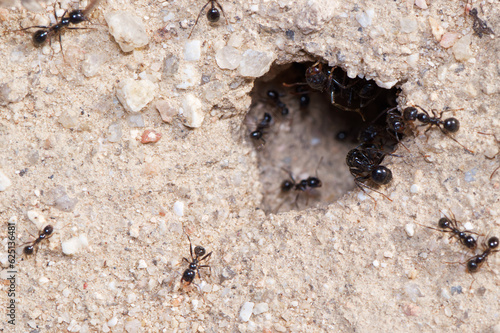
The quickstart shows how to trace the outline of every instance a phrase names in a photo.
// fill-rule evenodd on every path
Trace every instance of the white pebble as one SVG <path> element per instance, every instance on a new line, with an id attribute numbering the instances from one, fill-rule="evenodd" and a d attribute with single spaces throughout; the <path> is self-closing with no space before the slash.
<path id="1" fill-rule="evenodd" d="M 178 201 L 174 203 L 173 209 L 175 214 L 181 217 L 184 215 L 184 203 L 180 201 Z"/>
<path id="2" fill-rule="evenodd" d="M 401 32 L 404 33 L 411 33 L 417 30 L 418 26 L 418 22 L 414 19 L 409 17 L 405 18 L 400 19 Z"/>
<path id="3" fill-rule="evenodd" d="M 368 197 L 363 191 L 359 191 L 357 196 L 358 200 L 363 201 L 367 199 Z"/>
<path id="4" fill-rule="evenodd" d="M 215 58 L 218 66 L 222 69 L 228 69 L 233 70 L 237 68 L 240 64 L 242 57 L 241 52 L 235 48 L 231 46 L 226 46 L 219 49 L 216 53 Z"/>
<path id="5" fill-rule="evenodd" d="M 415 0 L 415 5 L 420 8 L 423 9 L 427 9 L 428 7 L 426 3 L 426 0 Z"/>
<path id="6" fill-rule="evenodd" d="M 253 314 L 256 315 L 266 312 L 269 310 L 269 305 L 267 303 L 263 302 L 256 304 L 256 305 L 253 310 Z"/>
<path id="7" fill-rule="evenodd" d="M 373 262 L 373 266 L 375 267 L 379 267 L 379 263 L 380 264 L 378 260 L 374 260 Z"/>
<path id="8" fill-rule="evenodd" d="M 199 303 L 199 301 L 195 299 L 192 300 L 193 311 L 196 311 L 198 307 Z"/>
<path id="9" fill-rule="evenodd" d="M 419 186 L 417 184 L 413 184 L 412 186 L 411 184 L 410 191 L 410 192 L 414 194 L 419 192 Z"/>
<path id="10" fill-rule="evenodd" d="M 108 14 L 105 16 L 109 29 L 109 31 L 119 45 L 123 52 L 130 52 L 137 48 L 143 47 L 149 43 L 149 38 L 145 29 L 142 19 L 128 12 L 122 11 L 117 11 Z"/>
<path id="11" fill-rule="evenodd" d="M 127 295 L 127 302 L 129 303 L 133 303 L 137 300 L 137 296 L 136 294 L 132 292 Z"/>
<path id="12" fill-rule="evenodd" d="M 445 288 L 441 288 L 440 293 L 441 297 L 443 297 L 445 299 L 450 299 L 451 297 L 447 289 Z"/>
<path id="13" fill-rule="evenodd" d="M 440 42 L 440 46 L 446 49 L 452 47 L 456 42 L 458 38 L 459 34 L 455 32 L 444 32 L 442 36 Z"/>
<path id="14" fill-rule="evenodd" d="M 201 41 L 199 40 L 191 40 L 186 42 L 184 46 L 184 60 L 189 61 L 196 61 L 200 59 L 201 55 Z"/>
<path id="15" fill-rule="evenodd" d="M 446 31 L 440 24 L 440 22 L 436 19 L 432 17 L 429 17 L 428 19 L 430 27 L 431 27 L 431 31 L 435 39 L 439 42 L 441 41 L 443 35 Z"/>
<path id="16" fill-rule="evenodd" d="M 445 307 L 444 312 L 447 317 L 451 317 L 452 316 L 452 312 L 450 308 L 449 307 Z"/>
<path id="17" fill-rule="evenodd" d="M 4 191 L 9 187 L 10 187 L 12 183 L 10 179 L 0 170 L 0 191 Z"/>
<path id="18" fill-rule="evenodd" d="M 186 62 L 180 72 L 180 76 L 179 78 L 181 82 L 182 83 L 175 85 L 179 89 L 187 89 L 196 85 L 201 81 L 201 75 L 193 64 L 187 63 Z"/>
<path id="19" fill-rule="evenodd" d="M 244 322 L 248 322 L 252 314 L 253 309 L 254 307 L 254 303 L 252 302 L 245 302 L 241 308 L 239 315 L 239 319 Z"/>
<path id="20" fill-rule="evenodd" d="M 202 110 L 202 104 L 199 98 L 198 98 L 193 94 L 190 93 L 185 95 L 182 101 L 182 112 L 185 118 L 185 125 L 192 128 L 197 128 L 201 126 L 203 122 L 204 118 L 204 114 Z"/>
<path id="21" fill-rule="evenodd" d="M 61 243 L 63 253 L 67 255 L 71 255 L 76 253 L 83 248 L 88 246 L 88 240 L 86 235 L 84 233 L 80 235 L 72 238 L 66 241 Z"/>
<path id="22" fill-rule="evenodd" d="M 419 55 L 418 53 L 415 53 L 408 56 L 406 62 L 412 67 L 416 67 L 418 65 Z"/>
<path id="23" fill-rule="evenodd" d="M 372 20 L 374 16 L 375 13 L 373 9 L 369 9 L 364 12 L 357 13 L 356 15 L 356 19 L 360 25 L 364 28 L 369 26 L 372 24 Z"/>
<path id="24" fill-rule="evenodd" d="M 255 51 L 257 50 L 247 49 L 243 54 L 242 59 L 239 66 L 239 72 L 241 76 L 248 77 L 259 77 L 263 75 L 269 71 L 271 65 L 275 58 L 275 53 L 269 52 L 271 53 Z"/>
<path id="25" fill-rule="evenodd" d="M 452 50 L 455 58 L 458 61 L 465 61 L 470 59 L 473 55 L 472 51 L 470 47 L 471 41 L 471 34 L 468 34 L 459 39 L 453 46 Z"/>
<path id="26" fill-rule="evenodd" d="M 129 229 L 129 235 L 134 238 L 138 238 L 140 234 L 140 229 L 138 225 L 136 224 L 132 224 Z"/>
<path id="27" fill-rule="evenodd" d="M 405 230 L 408 236 L 411 237 L 414 235 L 415 229 L 415 224 L 411 223 L 409 223 L 405 225 Z"/>
<path id="28" fill-rule="evenodd" d="M 465 222 L 463 226 L 465 230 L 469 231 L 473 229 L 474 227 L 472 223 L 468 222 Z"/>
<path id="29" fill-rule="evenodd" d="M 148 103 L 152 101 L 155 95 L 156 89 L 156 85 L 152 82 L 148 80 L 136 80 L 129 78 L 120 82 L 117 87 L 116 91 L 116 95 L 120 102 L 127 112 L 138 112 L 145 107 Z"/>
<path id="30" fill-rule="evenodd" d="M 49 280 L 47 277 L 43 276 L 39 278 L 39 282 L 40 284 L 44 284 L 50 281 Z"/>
<path id="31" fill-rule="evenodd" d="M 389 251 L 385 251 L 383 255 L 385 255 L 383 256 L 387 258 L 391 258 L 393 257 L 393 253 Z"/>
<path id="32" fill-rule="evenodd" d="M 59 116 L 58 121 L 63 127 L 68 129 L 77 127 L 79 123 L 79 120 L 78 113 L 73 110 L 69 109 L 65 111 Z"/>
<path id="33" fill-rule="evenodd" d="M 140 261 L 139 259 L 138 265 L 138 269 L 142 269 L 147 268 L 147 264 L 142 258 Z"/>
<path id="34" fill-rule="evenodd" d="M 118 319 L 116 316 L 112 318 L 107 322 L 107 326 L 112 327 L 113 327 L 118 323 Z"/>
<path id="35" fill-rule="evenodd" d="M 298 305 L 298 301 L 292 301 L 291 304 L 292 307 L 297 307 Z"/>
<path id="36" fill-rule="evenodd" d="M 38 227 L 40 228 L 45 225 L 45 221 L 46 221 L 45 217 L 40 213 L 36 211 L 28 211 L 27 214 L 28 219 Z"/>
<path id="37" fill-rule="evenodd" d="M 67 288 L 65 288 L 62 293 L 64 297 L 68 297 L 71 293 L 71 290 Z"/>
<path id="38" fill-rule="evenodd" d="M 141 327 L 142 327 L 141 323 L 142 322 L 137 319 L 132 319 L 134 320 L 126 321 L 125 325 L 125 329 L 127 333 L 136 333 L 140 332 Z"/>

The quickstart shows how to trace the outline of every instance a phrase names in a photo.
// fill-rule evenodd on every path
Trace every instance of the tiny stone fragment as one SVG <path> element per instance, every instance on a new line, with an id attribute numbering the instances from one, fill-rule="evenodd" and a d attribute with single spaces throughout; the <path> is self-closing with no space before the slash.
<path id="1" fill-rule="evenodd" d="M 408 17 L 400 19 L 401 32 L 406 33 L 411 33 L 417 30 L 418 26 L 418 22 L 413 18 Z"/>
<path id="2" fill-rule="evenodd" d="M 0 170 L 0 191 L 4 191 L 9 187 L 10 187 L 12 183 L 10 179 Z"/>
<path id="3" fill-rule="evenodd" d="M 199 40 L 187 40 L 184 46 L 184 60 L 189 61 L 196 61 L 200 59 L 201 55 L 201 41 Z"/>
<path id="4" fill-rule="evenodd" d="M 63 112 L 60 116 L 58 120 L 59 122 L 63 127 L 68 129 L 77 127 L 79 122 L 78 119 L 78 114 L 74 111 L 70 109 L 68 110 Z"/>
<path id="5" fill-rule="evenodd" d="M 163 76 L 164 78 L 169 77 L 174 75 L 178 72 L 179 68 L 179 62 L 178 58 L 174 55 L 170 54 L 165 57 L 163 69 Z"/>
<path id="6" fill-rule="evenodd" d="M 163 121 L 167 123 L 171 123 L 173 119 L 173 117 L 177 114 L 177 110 L 166 100 L 159 100 L 155 102 L 155 106 L 159 113 Z"/>
<path id="7" fill-rule="evenodd" d="M 466 61 L 473 57 L 472 51 L 470 47 L 471 41 L 471 34 L 468 34 L 459 39 L 453 46 L 453 53 L 457 61 Z"/>
<path id="8" fill-rule="evenodd" d="M 251 317 L 254 306 L 254 303 L 252 302 L 245 302 L 241 308 L 239 315 L 239 319 L 244 322 L 245 322 L 249 321 L 250 317 Z"/>
<path id="9" fill-rule="evenodd" d="M 372 20 L 374 16 L 375 13 L 373 9 L 368 9 L 368 10 L 356 14 L 356 19 L 360 25 L 364 28 L 369 26 L 372 24 Z"/>
<path id="10" fill-rule="evenodd" d="M 108 126 L 108 135 L 107 140 L 110 142 L 114 143 L 119 142 L 122 136 L 122 131 L 121 124 L 118 122 L 114 122 Z"/>
<path id="11" fill-rule="evenodd" d="M 161 133 L 156 132 L 153 130 L 145 130 L 142 135 L 141 138 L 141 143 L 145 144 L 150 143 L 154 143 L 158 142 L 161 138 L 162 137 Z"/>
<path id="12" fill-rule="evenodd" d="M 116 92 L 116 96 L 123 106 L 127 112 L 138 112 L 146 106 L 150 102 L 153 100 L 156 90 L 156 85 L 152 82 L 148 80 L 136 80 L 129 78 L 118 84 Z"/>
<path id="13" fill-rule="evenodd" d="M 141 113 L 133 113 L 128 116 L 127 120 L 130 127 L 141 128 L 142 128 L 145 126 L 144 119 Z"/>
<path id="14" fill-rule="evenodd" d="M 117 11 L 107 14 L 105 18 L 108 24 L 110 34 L 111 34 L 119 45 L 123 52 L 130 52 L 137 48 L 143 47 L 149 43 L 149 38 L 143 24 L 142 19 L 126 11 Z"/>
<path id="15" fill-rule="evenodd" d="M 197 97 L 190 93 L 185 95 L 182 101 L 182 112 L 185 118 L 185 125 L 192 128 L 197 128 L 201 126 L 204 119 L 204 114 L 202 110 L 202 105 L 201 101 Z"/>
<path id="16" fill-rule="evenodd" d="M 415 5 L 420 8 L 423 9 L 427 9 L 428 7 L 426 1 L 427 0 L 415 0 Z"/>
<path id="17" fill-rule="evenodd" d="M 240 64 L 242 57 L 241 52 L 235 48 L 231 46 L 225 46 L 217 51 L 215 56 L 217 64 L 221 69 L 228 69 L 232 70 L 237 69 Z"/>
<path id="18" fill-rule="evenodd" d="M 255 50 L 249 49 L 243 53 L 242 59 L 239 66 L 239 72 L 241 76 L 248 77 L 259 77 L 263 75 L 269 71 L 271 65 L 275 58 L 274 53 L 260 52 Z"/>
<path id="19" fill-rule="evenodd" d="M 266 312 L 269 310 L 269 306 L 268 303 L 263 302 L 261 303 L 256 304 L 253 310 L 253 314 L 256 315 Z"/>
<path id="20" fill-rule="evenodd" d="M 459 34 L 455 32 L 445 32 L 442 36 L 440 43 L 441 47 L 445 48 L 446 49 L 451 47 L 454 45 L 458 38 Z"/>
<path id="21" fill-rule="evenodd" d="M 188 63 L 185 63 L 180 73 L 179 78 L 181 82 L 175 86 L 179 89 L 187 89 L 196 85 L 200 82 L 201 78 L 201 75 L 197 69 L 197 67 L 192 64 Z"/>
<path id="22" fill-rule="evenodd" d="M 182 217 L 184 214 L 184 203 L 180 201 L 176 201 L 178 202 L 175 202 L 173 207 L 174 213 L 178 216 Z"/>
<path id="23" fill-rule="evenodd" d="M 438 20 L 434 19 L 433 17 L 429 17 L 428 19 L 431 29 L 433 35 L 438 42 L 440 42 L 442 38 L 443 35 L 446 31 L 440 24 Z"/>
<path id="24" fill-rule="evenodd" d="M 80 235 L 72 238 L 66 241 L 61 243 L 63 253 L 67 255 L 72 255 L 78 252 L 89 245 L 87 236 L 84 233 Z"/>
<path id="25" fill-rule="evenodd" d="M 53 206 L 58 209 L 65 212 L 69 212 L 73 211 L 75 207 L 78 202 L 78 198 L 70 198 L 67 194 L 63 186 L 58 186 L 48 191 L 46 200 L 46 204 Z"/>
<path id="26" fill-rule="evenodd" d="M 407 223 L 409 224 L 406 224 L 405 229 L 406 232 L 409 237 L 412 237 L 414 235 L 415 229 L 415 224 L 411 223 Z"/>

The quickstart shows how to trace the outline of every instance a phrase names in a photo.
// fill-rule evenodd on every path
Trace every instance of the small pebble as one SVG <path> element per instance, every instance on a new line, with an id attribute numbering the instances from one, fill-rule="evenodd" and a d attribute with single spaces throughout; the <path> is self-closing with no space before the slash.
<path id="1" fill-rule="evenodd" d="M 33 223 L 38 227 L 40 228 L 43 226 L 45 226 L 46 220 L 45 218 L 40 212 L 31 210 L 26 213 L 29 220 Z"/>
<path id="2" fill-rule="evenodd" d="M 114 122 L 110 124 L 108 128 L 108 134 L 107 138 L 106 138 L 108 142 L 115 143 L 120 141 L 122 136 L 122 127 L 120 122 Z"/>
<path id="3" fill-rule="evenodd" d="M 450 288 L 451 294 L 452 295 L 457 294 L 461 294 L 462 292 L 463 291 L 461 286 L 453 286 Z"/>
<path id="4" fill-rule="evenodd" d="M 417 30 L 418 26 L 418 22 L 414 19 L 409 17 L 405 18 L 400 19 L 401 32 L 404 33 L 411 33 Z"/>
<path id="5" fill-rule="evenodd" d="M 471 34 L 468 34 L 459 39 L 453 46 L 453 49 L 452 49 L 454 56 L 457 61 L 466 61 L 473 57 L 473 55 L 472 51 L 470 47 L 471 41 Z"/>
<path id="6" fill-rule="evenodd" d="M 173 107 L 169 101 L 165 100 L 159 100 L 155 102 L 155 106 L 159 113 L 161 117 L 163 122 L 170 123 L 172 122 L 174 116 L 178 113 L 177 109 Z"/>
<path id="7" fill-rule="evenodd" d="M 145 144 L 150 143 L 154 143 L 158 142 L 161 138 L 162 137 L 161 133 L 156 132 L 153 130 L 145 130 L 142 135 L 141 138 L 141 143 Z"/>
<path id="8" fill-rule="evenodd" d="M 426 1 L 427 0 L 415 0 L 415 5 L 420 8 L 423 9 L 427 9 L 428 7 Z"/>
<path id="9" fill-rule="evenodd" d="M 275 59 L 275 54 L 271 52 L 261 52 L 251 49 L 247 49 L 243 54 L 242 59 L 239 66 L 239 72 L 241 76 L 247 77 L 251 77 L 255 78 L 263 75 L 269 71 L 271 65 Z"/>
<path id="10" fill-rule="evenodd" d="M 101 54 L 86 54 L 84 60 L 81 65 L 82 73 L 87 77 L 92 77 L 96 75 L 97 74 L 100 67 L 106 60 L 105 56 Z"/>
<path id="11" fill-rule="evenodd" d="M 405 225 L 405 230 L 408 236 L 411 237 L 414 235 L 415 229 L 415 224 L 411 223 L 409 223 Z"/>
<path id="12" fill-rule="evenodd" d="M 140 321 L 137 319 L 134 319 L 130 320 L 126 320 L 125 323 L 125 329 L 127 333 L 136 333 L 140 332 L 142 326 Z"/>
<path id="13" fill-rule="evenodd" d="M 12 183 L 10 179 L 0 170 L 0 191 L 4 191 L 9 187 L 10 187 Z"/>
<path id="14" fill-rule="evenodd" d="M 419 192 L 419 186 L 417 184 L 413 184 L 412 186 L 411 184 L 410 191 L 410 192 L 414 194 Z"/>
<path id="15" fill-rule="evenodd" d="M 373 262 L 373 266 L 375 267 L 379 267 L 380 264 L 378 260 L 374 260 Z"/>
<path id="16" fill-rule="evenodd" d="M 441 288 L 440 291 L 440 296 L 444 298 L 445 299 L 449 299 L 451 298 L 450 294 L 446 288 Z"/>
<path id="17" fill-rule="evenodd" d="M 412 269 L 407 273 L 407 277 L 411 280 L 415 279 L 417 277 L 418 273 L 419 272 L 415 269 Z"/>
<path id="18" fill-rule="evenodd" d="M 198 98 L 193 94 L 189 93 L 184 96 L 182 103 L 182 113 L 185 119 L 185 125 L 192 128 L 197 128 L 201 126 L 203 122 L 204 118 L 204 114 L 202 110 L 202 104 L 199 98 Z"/>
<path id="19" fill-rule="evenodd" d="M 89 245 L 87 236 L 84 233 L 80 235 L 72 238 L 66 241 L 61 243 L 62 248 L 62 252 L 67 255 L 72 255 L 76 253 Z"/>
<path id="20" fill-rule="evenodd" d="M 474 227 L 472 223 L 468 222 L 466 222 L 465 224 L 464 222 L 464 226 L 463 224 L 465 230 L 469 231 L 473 229 Z"/>
<path id="21" fill-rule="evenodd" d="M 142 259 L 140 259 L 138 263 L 138 269 L 143 269 L 147 268 L 147 263 Z"/>
<path id="22" fill-rule="evenodd" d="M 179 68 L 179 60 L 176 55 L 170 54 L 165 57 L 163 65 L 163 69 L 162 76 L 165 78 L 170 77 L 174 75 L 178 72 Z"/>
<path id="23" fill-rule="evenodd" d="M 128 78 L 119 83 L 116 89 L 116 96 L 127 112 L 138 112 L 142 110 L 147 104 L 153 100 L 156 90 L 156 85 L 152 82 L 148 80 L 136 80 Z"/>
<path id="24" fill-rule="evenodd" d="M 253 309 L 254 307 L 254 303 L 252 302 L 245 302 L 241 308 L 239 315 L 239 319 L 244 322 L 248 322 L 252 314 Z"/>
<path id="25" fill-rule="evenodd" d="M 127 118 L 127 122 L 130 127 L 137 128 L 141 128 L 145 127 L 144 119 L 142 114 L 140 113 L 131 113 Z"/>
<path id="26" fill-rule="evenodd" d="M 196 61 L 200 59 L 201 55 L 201 41 L 199 40 L 189 40 L 185 42 L 184 49 L 184 60 L 189 61 Z"/>
<path id="27" fill-rule="evenodd" d="M 373 9 L 369 9 L 363 12 L 360 12 L 356 14 L 356 19 L 360 25 L 364 28 L 369 26 L 372 24 L 372 20 L 375 14 L 374 10 Z"/>
<path id="28" fill-rule="evenodd" d="M 253 314 L 255 315 L 259 315 L 260 314 L 268 311 L 269 309 L 269 305 L 267 303 L 263 302 L 261 303 L 256 304 L 253 310 Z"/>
<path id="29" fill-rule="evenodd" d="M 198 70 L 197 67 L 190 63 L 185 63 L 182 68 L 181 72 L 179 76 L 180 83 L 175 86 L 179 89 L 187 89 L 192 87 L 198 84 L 201 80 L 201 75 Z"/>
<path id="30" fill-rule="evenodd" d="M 125 11 L 117 11 L 104 15 L 109 28 L 110 33 L 118 44 L 123 52 L 130 52 L 137 48 L 143 47 L 149 43 L 149 38 L 145 29 L 141 18 Z"/>
<path id="31" fill-rule="evenodd" d="M 178 201 L 174 203 L 173 209 L 175 214 L 181 217 L 184 215 L 184 203 L 180 201 Z"/>
<path id="32" fill-rule="evenodd" d="M 40 284 L 44 284 L 50 281 L 49 280 L 47 277 L 42 276 L 42 277 L 39 278 L 39 282 Z"/>
<path id="33" fill-rule="evenodd" d="M 228 69 L 233 70 L 237 68 L 240 64 L 242 57 L 241 52 L 234 47 L 230 46 L 225 46 L 218 50 L 215 57 L 218 66 L 222 69 Z"/>
<path id="34" fill-rule="evenodd" d="M 70 110 L 66 110 L 59 116 L 58 121 L 63 127 L 68 129 L 77 127 L 79 122 L 79 117 L 77 113 L 73 110 L 69 109 Z"/>
<path id="35" fill-rule="evenodd" d="M 447 317 L 451 317 L 452 313 L 451 309 L 449 307 L 445 307 L 444 312 Z"/>
<path id="36" fill-rule="evenodd" d="M 109 327 L 113 327 L 116 326 L 117 322 L 118 324 L 118 318 L 116 317 L 114 317 L 110 319 L 107 323 L 107 324 Z"/>
<path id="37" fill-rule="evenodd" d="M 440 46 L 446 49 L 451 47 L 454 45 L 458 38 L 459 34 L 455 32 L 445 32 L 440 40 Z"/>

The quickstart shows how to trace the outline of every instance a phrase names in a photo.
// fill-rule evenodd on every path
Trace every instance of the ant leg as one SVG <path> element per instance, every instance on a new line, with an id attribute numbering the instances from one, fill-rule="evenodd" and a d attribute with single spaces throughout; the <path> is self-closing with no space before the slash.
<path id="1" fill-rule="evenodd" d="M 219 7 L 226 21 L 226 25 L 229 24 L 226 16 L 222 6 L 221 5 L 217 0 L 210 1 L 212 2 L 212 5 L 214 1 Z"/>
<path id="2" fill-rule="evenodd" d="M 184 231 L 184 232 L 188 238 L 190 245 L 190 251 L 191 259 L 194 260 L 193 254 L 193 250 L 191 241 L 189 236 L 185 230 Z M 190 262 L 186 260 L 188 263 Z M 184 257 L 183 259 L 185 259 Z"/>
<path id="3" fill-rule="evenodd" d="M 208 260 L 212 254 L 212 252 L 211 252 L 207 254 L 203 257 L 204 258 L 199 259 L 199 263 L 200 262 L 204 260 Z M 198 267 L 202 267 L 204 266 L 200 266 Z"/>
<path id="4" fill-rule="evenodd" d="M 188 37 L 188 39 L 189 39 L 193 32 L 202 13 L 207 6 L 211 3 L 213 2 L 210 0 L 202 7 L 202 8 L 199 13 L 191 31 Z"/>
<path id="5" fill-rule="evenodd" d="M 190 263 L 188 259 L 184 257 L 183 256 L 183 260 L 187 262 L 189 264 Z"/>
<path id="6" fill-rule="evenodd" d="M 201 265 L 197 267 L 200 268 L 209 268 L 210 274 L 209 272 L 210 277 L 212 275 L 211 266 L 209 265 Z"/>

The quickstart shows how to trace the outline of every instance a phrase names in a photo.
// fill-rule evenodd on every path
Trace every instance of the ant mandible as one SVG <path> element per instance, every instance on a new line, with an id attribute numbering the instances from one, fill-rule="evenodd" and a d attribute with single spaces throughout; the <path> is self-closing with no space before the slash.
<path id="1" fill-rule="evenodd" d="M 60 19 L 60 21 L 53 25 L 47 26 L 33 26 L 22 29 L 17 31 L 23 31 L 28 29 L 37 28 L 41 28 L 34 33 L 32 38 L 34 45 L 38 47 L 44 44 L 51 35 L 55 34 L 59 34 L 59 41 L 61 44 L 61 34 L 65 28 L 68 29 L 80 29 L 82 28 L 69 27 L 70 24 L 78 24 L 84 21 L 89 21 L 87 16 L 97 5 L 101 0 L 92 0 L 87 7 L 83 10 L 72 10 L 66 18 L 67 11 L 66 9 Z M 55 5 L 54 7 L 54 15 L 57 20 Z"/>
<path id="2" fill-rule="evenodd" d="M 39 244 L 43 241 L 52 237 L 54 229 L 52 225 L 46 225 L 42 231 L 39 231 L 39 235 L 36 238 L 31 244 L 24 247 L 23 252 L 26 255 L 32 255 L 38 248 Z"/>
<path id="3" fill-rule="evenodd" d="M 220 14 L 219 9 L 214 5 L 217 5 L 224 16 L 227 25 L 228 21 L 222 6 L 217 0 L 209 0 L 202 8 L 199 13 L 191 31 L 188 37 L 188 39 L 190 38 L 195 28 L 202 13 L 206 7 L 210 4 L 211 6 L 209 10 L 207 12 L 207 20 L 212 23 L 218 22 L 220 18 Z"/>
<path id="4" fill-rule="evenodd" d="M 191 261 L 184 257 L 183 260 L 187 262 L 189 265 L 187 269 L 184 272 L 181 279 L 181 284 L 184 280 L 187 285 L 191 284 L 195 278 L 197 273 L 200 280 L 201 278 L 199 269 L 208 267 L 211 273 L 211 267 L 208 265 L 199 265 L 200 262 L 208 259 L 212 254 L 212 252 L 206 254 L 206 250 L 201 246 L 196 246 L 194 249 L 194 258 L 193 255 L 193 249 L 191 241 L 189 236 L 186 232 L 190 245 L 190 249 Z"/>

